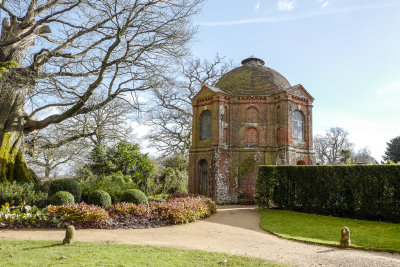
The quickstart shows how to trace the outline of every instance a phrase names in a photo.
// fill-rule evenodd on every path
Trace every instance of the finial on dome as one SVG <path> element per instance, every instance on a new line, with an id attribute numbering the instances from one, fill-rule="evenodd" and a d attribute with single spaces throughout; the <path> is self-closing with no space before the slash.
<path id="1" fill-rule="evenodd" d="M 256 64 L 265 65 L 265 63 L 262 59 L 258 58 L 253 55 L 249 57 L 243 60 L 242 60 L 241 64 L 243 65 L 248 64 Z"/>

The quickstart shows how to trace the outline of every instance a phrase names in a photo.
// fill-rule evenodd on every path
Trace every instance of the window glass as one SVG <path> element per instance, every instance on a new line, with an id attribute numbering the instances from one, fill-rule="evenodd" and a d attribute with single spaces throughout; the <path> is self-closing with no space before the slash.
<path id="1" fill-rule="evenodd" d="M 304 140 L 304 118 L 301 112 L 299 111 L 294 111 L 292 117 L 292 123 L 293 123 L 292 127 L 293 135 L 292 134 L 293 139 Z"/>
<path id="2" fill-rule="evenodd" d="M 205 111 L 203 111 L 200 116 L 200 140 L 206 140 L 211 138 L 212 132 L 212 120 L 211 111 L 207 110 Z"/>

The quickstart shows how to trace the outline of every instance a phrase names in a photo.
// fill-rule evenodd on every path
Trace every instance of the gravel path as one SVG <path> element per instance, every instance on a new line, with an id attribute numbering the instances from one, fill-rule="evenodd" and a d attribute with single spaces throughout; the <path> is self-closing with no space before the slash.
<path id="1" fill-rule="evenodd" d="M 104 241 L 129 244 L 139 244 L 165 246 L 188 249 L 195 249 L 256 257 L 297 266 L 400 266 L 400 254 L 377 252 L 370 252 L 348 249 L 347 250 L 307 244 L 281 239 L 265 232 L 259 228 L 260 214 L 256 206 L 220 206 L 216 215 L 207 219 L 185 225 L 148 229 L 116 230 L 77 230 L 77 241 Z M 0 240 L 28 240 L 62 240 L 64 236 L 64 230 L 0 230 Z"/>

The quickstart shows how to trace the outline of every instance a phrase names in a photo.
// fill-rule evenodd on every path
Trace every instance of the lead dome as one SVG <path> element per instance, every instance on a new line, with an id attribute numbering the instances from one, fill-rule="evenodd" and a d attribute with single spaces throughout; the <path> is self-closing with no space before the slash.
<path id="1" fill-rule="evenodd" d="M 232 95 L 270 95 L 287 89 L 292 86 L 285 77 L 273 69 L 266 67 L 264 61 L 254 56 L 245 59 L 241 62 L 242 66 L 238 67 L 223 75 L 217 83 L 216 86 L 223 91 Z"/>

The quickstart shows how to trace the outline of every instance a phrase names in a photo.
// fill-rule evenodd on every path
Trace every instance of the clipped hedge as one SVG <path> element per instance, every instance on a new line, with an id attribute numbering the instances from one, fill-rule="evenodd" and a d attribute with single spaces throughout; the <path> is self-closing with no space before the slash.
<path id="1" fill-rule="evenodd" d="M 110 195 L 105 191 L 101 190 L 97 190 L 90 193 L 88 199 L 88 204 L 92 204 L 105 208 L 111 205 L 112 204 Z"/>
<path id="2" fill-rule="evenodd" d="M 79 203 L 81 199 L 81 190 L 80 186 L 78 182 L 72 179 L 68 178 L 63 178 L 65 179 L 59 179 L 52 181 L 49 187 L 49 196 L 53 195 L 59 191 L 66 191 L 70 193 L 74 196 L 75 203 Z"/>
<path id="3" fill-rule="evenodd" d="M 394 165 L 351 165 L 349 166 L 260 166 L 256 186 L 256 201 L 260 206 L 269 207 L 271 204 L 281 208 L 319 214 L 379 220 L 388 220 L 400 223 L 400 166 Z"/>
<path id="4" fill-rule="evenodd" d="M 121 197 L 121 202 L 127 202 L 135 204 L 148 204 L 148 200 L 145 194 L 141 191 L 137 189 L 131 189 L 124 192 L 123 193 Z"/>
<path id="5" fill-rule="evenodd" d="M 63 205 L 70 205 L 75 204 L 74 200 L 74 196 L 70 193 L 66 191 L 59 191 L 54 194 L 54 195 L 50 197 L 50 201 L 49 201 L 51 205 L 56 205 L 54 206 Z"/>
<path id="6" fill-rule="evenodd" d="M 89 196 L 90 193 L 97 190 L 102 190 L 107 192 L 111 197 L 113 204 L 121 202 L 121 197 L 124 191 L 132 189 L 137 189 L 137 185 L 131 182 L 129 183 L 124 183 L 116 181 L 113 181 L 106 179 L 107 177 L 105 179 L 93 180 L 95 181 L 81 182 L 80 185 L 82 190 L 82 194 L 81 201 L 88 202 Z"/>

